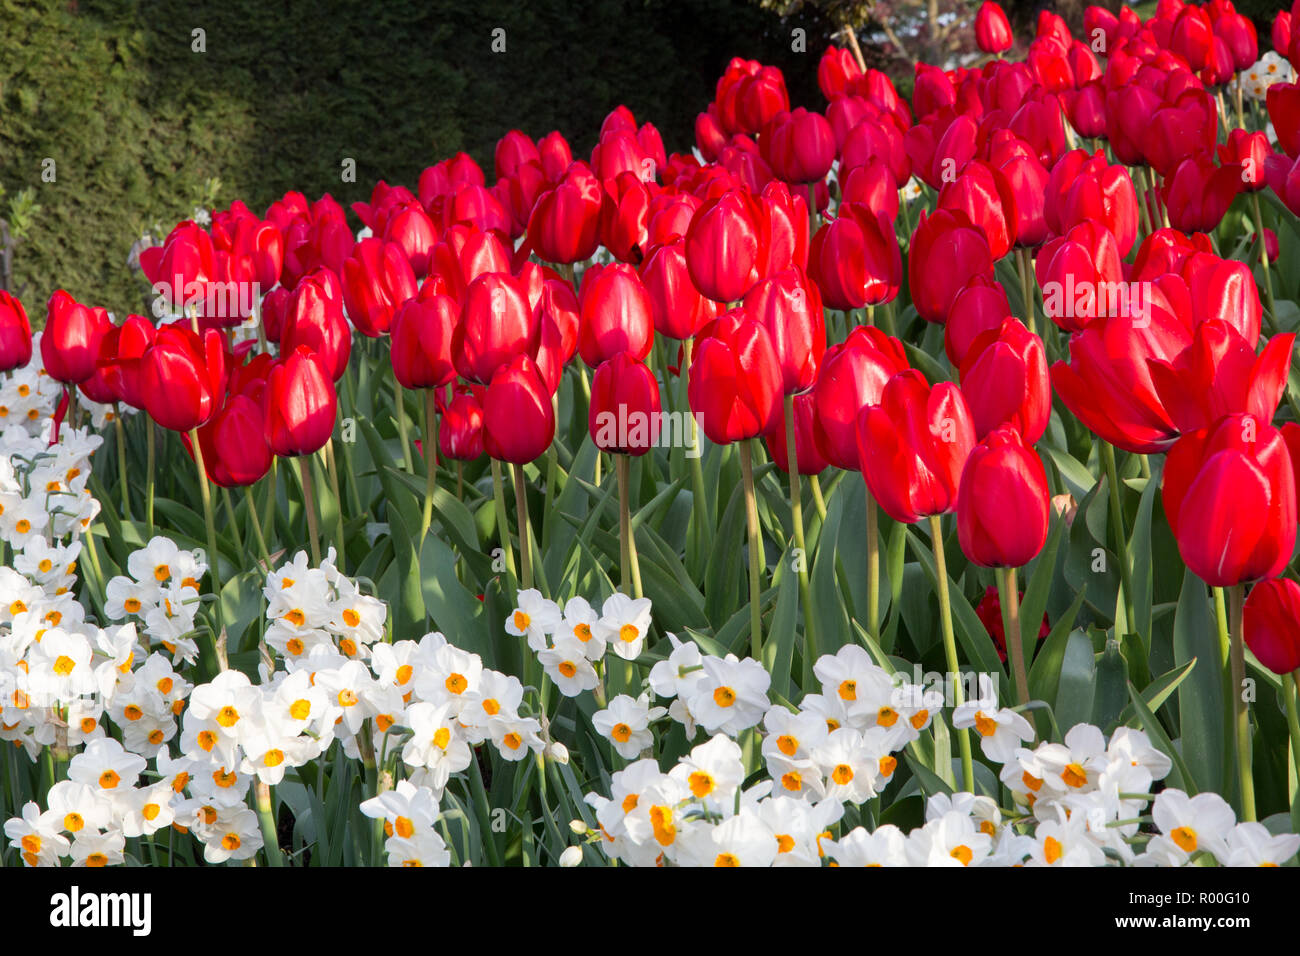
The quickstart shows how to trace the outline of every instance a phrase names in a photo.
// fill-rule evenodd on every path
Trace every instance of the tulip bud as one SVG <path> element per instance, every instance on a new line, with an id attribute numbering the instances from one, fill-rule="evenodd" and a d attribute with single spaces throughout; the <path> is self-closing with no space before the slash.
<path id="1" fill-rule="evenodd" d="M 725 444 L 758 436 L 770 429 L 780 412 L 782 375 L 776 353 L 766 329 L 738 309 L 719 317 L 712 334 L 698 345 L 689 374 L 688 396 L 691 409 L 700 416 L 704 433 L 716 444 Z"/>
<path id="2" fill-rule="evenodd" d="M 160 328 L 141 362 L 141 381 L 146 411 L 160 426 L 179 432 L 188 432 L 206 423 L 217 410 L 225 387 L 225 365 L 224 336 L 216 330 L 207 329 L 201 337 L 184 326 L 173 325 Z"/>
<path id="3" fill-rule="evenodd" d="M 589 431 L 596 446 L 602 450 L 638 456 L 643 455 L 654 447 L 659 437 L 661 405 L 658 384 L 654 374 L 648 367 L 628 352 L 619 352 L 598 366 L 592 379 L 589 415 Z"/>
<path id="4" fill-rule="evenodd" d="M 883 510 L 897 521 L 913 523 L 926 516 L 946 513 L 956 508 L 958 485 L 965 460 L 976 440 L 970 412 L 960 389 L 949 382 L 930 388 L 920 372 L 910 368 L 894 376 L 882 391 L 880 404 L 863 406 L 857 420 L 859 457 L 868 487 Z"/>
<path id="5" fill-rule="evenodd" d="M 452 359 L 452 339 L 460 311 L 453 299 L 445 295 L 434 294 L 426 298 L 418 297 L 405 303 L 394 317 L 391 329 L 390 356 L 395 377 L 403 387 L 412 389 L 437 388 L 454 380 L 457 374 Z"/>
<path id="6" fill-rule="evenodd" d="M 556 425 L 550 396 L 534 361 L 521 353 L 496 370 L 486 390 L 483 401 L 484 447 L 491 458 L 516 464 L 528 464 L 544 454 L 554 438 Z"/>
<path id="7" fill-rule="evenodd" d="M 267 443 L 276 455 L 286 457 L 311 454 L 322 448 L 332 435 L 337 413 L 337 396 L 333 382 L 320 357 L 305 346 L 299 346 L 294 352 L 283 358 L 271 369 L 267 382 L 264 403 L 266 416 L 265 435 Z"/>
<path id="8" fill-rule="evenodd" d="M 961 475 L 957 512 L 957 522 L 960 546 L 970 561 L 984 567 L 1021 567 L 1037 556 L 1046 542 L 1049 518 L 1049 497 L 1045 470 L 1037 453 L 1022 442 L 1019 432 L 1004 426 L 993 431 L 972 449 Z"/>
<path id="9" fill-rule="evenodd" d="M 691 279 L 702 294 L 717 302 L 732 302 L 740 299 L 761 278 L 760 267 L 766 252 L 765 217 L 759 203 L 748 192 L 731 190 L 701 207 L 692 220 L 686 239 L 686 259 Z"/>
<path id="10" fill-rule="evenodd" d="M 473 392 L 466 390 L 457 394 L 442 412 L 439 428 L 439 453 L 445 459 L 472 461 L 482 456 L 484 452 L 483 435 L 483 413 L 479 399 Z"/>
<path id="11" fill-rule="evenodd" d="M 809 252 L 809 271 L 829 307 L 846 311 L 891 301 L 899 291 L 902 267 L 901 255 L 892 224 L 882 212 L 872 213 L 868 208 L 849 202 L 840 204 L 838 217 L 823 225 L 814 236 Z"/>
<path id="12" fill-rule="evenodd" d="M 1289 579 L 1279 578 L 1262 582 L 1253 587 L 1244 605 L 1243 632 L 1245 643 L 1260 662 L 1275 673 L 1285 676 L 1300 667 L 1300 585 Z"/>
<path id="13" fill-rule="evenodd" d="M 585 363 L 593 369 L 617 353 L 626 351 L 639 361 L 649 353 L 653 340 L 653 308 L 649 295 L 634 268 L 621 262 L 605 266 L 592 266 L 584 273 L 579 294 L 580 319 L 578 333 L 578 351 Z"/>
<path id="14" fill-rule="evenodd" d="M 692 338 L 718 315 L 718 304 L 700 293 L 691 280 L 686 257 L 686 239 L 679 237 L 670 243 L 654 248 L 641 267 L 640 275 L 650 300 L 655 331 L 662 335 L 681 340 Z"/>
<path id="15" fill-rule="evenodd" d="M 1026 444 L 1032 445 L 1045 433 L 1051 414 L 1051 386 L 1043 341 L 1014 318 L 1008 316 L 997 330 L 987 330 L 974 340 L 960 369 L 962 392 L 970 407 L 976 435 L 981 440 L 995 429 L 1005 425 L 1017 430 Z"/>
<path id="16" fill-rule="evenodd" d="M 815 417 L 817 413 L 815 392 L 807 391 L 793 397 L 796 464 L 800 475 L 818 475 L 828 467 L 829 463 L 820 452 L 816 438 Z M 778 414 L 770 430 L 764 437 L 773 462 L 783 472 L 788 473 L 788 455 L 787 432 L 784 414 Z"/>
<path id="17" fill-rule="evenodd" d="M 752 318 L 761 323 L 769 334 L 782 372 L 784 394 L 792 394 L 810 389 L 815 381 L 817 370 L 826 346 L 826 331 L 821 297 L 816 286 L 797 267 L 781 273 L 754 286 L 744 297 L 744 310 Z"/>
<path id="18" fill-rule="evenodd" d="M 302 344 L 318 354 L 335 382 L 339 381 L 346 370 L 350 356 L 352 335 L 343 314 L 343 295 L 337 276 L 329 269 L 323 268 L 304 277 L 292 291 L 285 306 L 279 340 L 283 354 L 291 353 Z"/>
<path id="19" fill-rule="evenodd" d="M 47 320 L 41 340 L 41 355 L 45 370 L 56 380 L 66 384 L 78 384 L 90 378 L 94 373 L 99 354 L 100 340 L 107 330 L 106 314 L 77 303 L 66 291 L 58 290 L 50 298 L 47 307 Z"/>
<path id="20" fill-rule="evenodd" d="M 533 346 L 537 329 L 523 282 L 506 273 L 487 273 L 473 280 L 466 291 L 462 306 L 460 322 L 455 326 L 452 342 L 452 357 L 456 370 L 470 382 L 485 383 L 491 380 L 497 369 L 514 357 L 529 352 Z"/>
<path id="21" fill-rule="evenodd" d="M 984 0 L 976 14 L 975 28 L 977 43 L 980 49 L 987 54 L 1001 54 L 1013 45 L 1013 36 L 1009 22 L 1001 6 L 991 0 Z"/>
<path id="22" fill-rule="evenodd" d="M 21 301 L 6 291 L 0 290 L 0 372 L 6 372 L 26 366 L 32 356 L 32 335 L 28 319 Z"/>

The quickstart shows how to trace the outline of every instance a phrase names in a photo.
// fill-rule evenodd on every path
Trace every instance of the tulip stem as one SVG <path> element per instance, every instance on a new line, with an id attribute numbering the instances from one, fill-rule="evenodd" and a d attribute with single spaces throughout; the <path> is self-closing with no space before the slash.
<path id="1" fill-rule="evenodd" d="M 739 442 L 739 447 L 745 497 L 748 535 L 751 623 L 751 656 L 761 663 L 762 639 L 760 564 L 762 559 L 758 515 L 754 488 L 750 441 L 746 439 Z"/>
<path id="2" fill-rule="evenodd" d="M 786 395 L 784 402 L 786 445 L 791 504 L 796 546 L 799 553 L 799 559 L 796 565 L 805 626 L 805 655 L 808 660 L 816 661 L 818 654 L 815 625 L 815 614 L 812 602 L 807 565 L 807 559 L 796 443 L 794 395 Z"/>
<path id="3" fill-rule="evenodd" d="M 1259 197 L 1259 191 L 1251 192 L 1257 242 L 1259 247 L 1264 277 L 1264 288 L 1266 304 L 1270 318 L 1275 323 L 1277 319 L 1275 303 L 1270 270 L 1270 265 Z"/>
<path id="4" fill-rule="evenodd" d="M 399 381 L 394 376 L 394 396 L 395 404 L 394 408 L 402 450 L 404 467 L 408 474 L 413 474 L 413 457 L 411 453 L 409 437 L 404 405 L 403 389 Z"/>
<path id="5" fill-rule="evenodd" d="M 254 533 L 265 569 L 269 571 L 272 567 L 260 520 L 253 497 L 251 486 L 245 486 L 246 501 Z"/>
<path id="6" fill-rule="evenodd" d="M 527 503 L 525 478 L 522 463 L 513 463 L 513 471 L 517 516 L 520 557 L 521 579 L 522 587 L 530 590 L 533 586 L 530 533 Z"/>
<path id="7" fill-rule="evenodd" d="M 964 687 L 962 682 L 956 648 L 941 521 L 940 515 L 931 515 L 929 519 L 939 592 L 942 630 L 946 660 L 954 688 L 954 704 L 959 707 L 965 703 Z M 968 729 L 959 729 L 957 733 L 962 765 L 963 787 L 967 792 L 974 793 L 975 789 L 971 742 Z"/>
<path id="8" fill-rule="evenodd" d="M 697 568 L 702 562 L 709 528 L 713 527 L 708 498 L 706 492 L 702 467 L 702 439 L 694 413 L 689 404 L 689 371 L 693 360 L 694 338 L 688 338 L 683 341 L 683 360 L 681 375 L 688 394 L 687 412 L 691 454 L 687 455 L 690 465 L 693 503 L 692 508 L 692 521 L 694 525 L 694 553 L 690 555 L 692 569 Z"/>
<path id="9" fill-rule="evenodd" d="M 331 488 L 331 492 L 335 500 L 336 508 L 337 564 L 340 571 L 344 571 L 346 554 L 345 549 L 346 541 L 343 514 L 343 502 L 340 492 L 340 483 L 332 435 L 324 445 L 327 472 Z"/>
<path id="10" fill-rule="evenodd" d="M 314 498 L 309 456 L 298 456 L 299 469 L 302 483 L 304 504 L 309 535 L 310 547 L 314 565 L 319 566 L 321 561 L 318 528 L 318 522 Z"/>
<path id="11" fill-rule="evenodd" d="M 1289 733 L 1291 739 L 1293 770 L 1288 789 L 1288 804 L 1294 804 L 1297 790 L 1296 782 L 1300 777 L 1300 713 L 1298 713 L 1298 701 L 1300 701 L 1300 669 L 1290 673 L 1290 685 L 1284 676 L 1283 681 L 1283 694 L 1286 704 Z"/>
<path id="12" fill-rule="evenodd" d="M 1229 667 L 1231 655 L 1231 640 L 1224 587 L 1212 587 L 1212 589 L 1221 654 L 1221 667 Z"/>
<path id="13" fill-rule="evenodd" d="M 1031 334 L 1036 334 L 1036 312 L 1033 294 L 1033 281 L 1031 275 L 1028 250 L 1021 248 L 1017 248 L 1016 255 L 1022 286 L 1027 327 Z"/>
<path id="14" fill-rule="evenodd" d="M 244 553 L 244 541 L 237 520 L 232 498 L 227 487 L 221 489 L 222 496 L 228 513 L 230 517 L 231 526 L 235 539 L 236 546 L 239 552 Z"/>
<path id="15" fill-rule="evenodd" d="M 1139 182 L 1137 186 L 1140 226 L 1144 234 L 1148 236 L 1154 231 L 1152 211 L 1147 206 L 1146 178 L 1144 167 L 1138 166 L 1137 171 Z"/>
<path id="16" fill-rule="evenodd" d="M 1231 689 L 1235 714 L 1237 764 L 1243 821 L 1256 821 L 1256 811 L 1251 764 L 1252 760 L 1249 714 L 1244 696 L 1245 668 L 1243 623 L 1244 613 L 1244 585 L 1238 584 L 1228 589 L 1229 608 L 1231 627 Z"/>
<path id="17" fill-rule="evenodd" d="M 868 588 L 867 631 L 874 642 L 879 640 L 880 569 L 878 512 L 876 502 L 864 477 L 864 487 L 866 498 L 867 534 Z"/>
<path id="18" fill-rule="evenodd" d="M 643 598 L 643 592 L 636 546 L 631 520 L 630 503 L 630 469 L 631 459 L 629 455 L 615 453 L 615 460 L 619 490 L 620 516 L 621 569 L 621 582 L 626 594 L 629 587 L 634 598 L 639 599 Z"/>
<path id="19" fill-rule="evenodd" d="M 809 479 L 815 507 L 820 520 L 824 523 L 827 516 L 827 511 L 818 476 L 813 474 Z"/>
<path id="20" fill-rule="evenodd" d="M 463 462 L 458 459 L 456 463 L 457 489 L 456 493 L 458 501 L 463 501 Z"/>
<path id="21" fill-rule="evenodd" d="M 421 547 L 430 527 L 432 516 L 432 503 L 437 466 L 436 449 L 436 439 L 434 424 L 436 420 L 435 393 L 434 389 L 424 389 L 424 397 L 423 450 L 426 469 L 426 486 L 420 537 Z"/>
<path id="22" fill-rule="evenodd" d="M 999 568 L 997 572 L 999 595 L 1006 641 L 1011 660 L 1018 704 L 1023 706 L 1029 702 L 1027 680 L 1020 624 L 1019 599 L 1016 567 Z"/>
<path id="23" fill-rule="evenodd" d="M 1116 554 L 1120 567 L 1121 584 L 1123 589 L 1125 611 L 1127 618 L 1126 625 L 1133 634 L 1137 624 L 1134 606 L 1131 568 L 1129 562 L 1127 540 L 1125 533 L 1114 447 L 1109 442 L 1102 442 L 1101 450 L 1109 491 L 1112 529 L 1116 539 Z M 1120 639 L 1123 635 L 1116 634 L 1116 638 Z"/>
<path id="24" fill-rule="evenodd" d="M 493 484 L 494 504 L 498 536 L 505 563 L 505 568 L 512 578 L 515 574 L 515 567 L 509 533 L 507 514 L 505 503 L 500 461 L 492 457 L 490 461 Z"/>
<path id="25" fill-rule="evenodd" d="M 816 183 L 809 183 L 808 188 L 809 243 L 811 249 L 811 243 L 817 231 L 817 218 L 818 214 L 816 198 Z"/>
<path id="26" fill-rule="evenodd" d="M 122 420 L 120 404 L 114 403 L 114 425 L 117 455 L 118 476 L 123 516 L 130 521 L 131 517 L 129 501 L 129 488 L 127 480 L 125 431 Z"/>
<path id="27" fill-rule="evenodd" d="M 155 474 L 156 467 L 155 462 L 155 425 L 151 418 L 145 417 L 145 426 L 147 439 L 146 486 L 146 521 L 151 539 L 155 529 L 154 520 Z"/>
<path id="28" fill-rule="evenodd" d="M 190 438 L 198 473 L 201 499 L 204 510 L 208 552 L 207 557 L 213 588 L 213 592 L 217 599 L 214 606 L 214 614 L 217 622 L 216 635 L 221 633 L 221 583 L 219 565 L 219 552 L 217 546 L 213 508 L 202 448 L 199 441 L 197 428 L 190 431 Z"/>

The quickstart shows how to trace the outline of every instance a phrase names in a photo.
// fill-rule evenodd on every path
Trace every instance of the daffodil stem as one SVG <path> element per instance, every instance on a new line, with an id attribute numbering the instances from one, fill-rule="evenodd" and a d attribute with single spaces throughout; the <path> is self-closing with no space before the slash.
<path id="1" fill-rule="evenodd" d="M 1259 196 L 1259 191 L 1254 191 L 1251 195 L 1256 232 L 1256 236 L 1261 258 L 1264 281 L 1265 302 L 1270 317 L 1275 324 L 1277 316 L 1271 277 L 1270 264 Z"/>
<path id="2" fill-rule="evenodd" d="M 807 565 L 807 555 L 802 508 L 802 495 L 799 477 L 796 442 L 794 396 L 788 394 L 785 398 L 785 428 L 787 452 L 787 465 L 790 484 L 790 496 L 796 546 L 798 550 L 797 575 L 805 627 L 805 645 L 804 652 L 807 659 L 815 661 L 818 655 L 815 624 L 815 613 L 812 602 Z"/>
<path id="3" fill-rule="evenodd" d="M 270 785 L 259 781 L 255 785 L 255 802 L 262 831 L 267 862 L 272 867 L 282 867 L 284 863 L 278 840 L 278 832 L 274 815 Z"/>
<path id="4" fill-rule="evenodd" d="M 739 447 L 746 507 L 748 538 L 751 627 L 751 656 L 761 663 L 762 639 L 760 563 L 762 559 L 758 514 L 754 487 L 750 440 L 746 439 L 739 442 Z"/>
<path id="5" fill-rule="evenodd" d="M 1026 670 L 1020 623 L 1019 598 L 1016 568 L 1008 567 L 997 570 L 999 596 L 1003 620 L 1006 643 L 1011 661 L 1016 694 L 1017 704 L 1024 706 L 1029 700 Z"/>
<path id="6" fill-rule="evenodd" d="M 503 553 L 506 571 L 513 578 L 515 574 L 515 568 L 509 532 L 500 463 L 496 458 L 490 459 L 493 487 L 495 517 L 500 547 Z"/>
<path id="7" fill-rule="evenodd" d="M 868 585 L 867 632 L 874 642 L 879 640 L 880 566 L 879 543 L 879 526 L 877 506 L 874 498 L 864 479 L 864 487 L 866 496 Z"/>
<path id="8" fill-rule="evenodd" d="M 332 436 L 324 445 L 326 464 L 326 469 L 336 507 L 336 524 L 335 531 L 337 542 L 337 554 L 336 558 L 337 566 L 341 572 L 345 570 L 346 544 L 343 515 L 344 504 L 340 492 L 340 480 Z"/>
<path id="9" fill-rule="evenodd" d="M 394 409 L 402 451 L 404 467 L 408 474 L 413 474 L 414 470 L 404 405 L 403 389 L 401 383 L 394 376 Z"/>
<path id="10" fill-rule="evenodd" d="M 1107 442 L 1101 442 L 1101 452 L 1109 491 L 1112 532 L 1115 538 L 1116 557 L 1120 567 L 1121 584 L 1123 589 L 1124 608 L 1127 618 L 1126 625 L 1130 632 L 1136 633 L 1137 622 L 1134 608 L 1132 574 L 1128 554 L 1128 544 L 1124 524 L 1118 475 L 1113 446 Z M 1123 635 L 1116 633 L 1116 639 L 1122 639 Z"/>
<path id="11" fill-rule="evenodd" d="M 956 648 L 945 554 L 940 516 L 932 514 L 929 519 L 939 594 L 942 634 L 947 665 L 954 690 L 954 703 L 958 707 L 965 703 L 964 688 L 961 677 Z M 956 730 L 962 764 L 963 789 L 974 794 L 975 788 L 971 743 L 968 728 Z"/>
<path id="12" fill-rule="evenodd" d="M 314 565 L 319 566 L 321 562 L 318 527 L 318 521 L 314 497 L 309 456 L 300 456 L 298 460 L 303 492 L 304 505 L 309 536 L 309 542 Z"/>
<path id="13" fill-rule="evenodd" d="M 437 466 L 436 447 L 437 440 L 434 428 L 436 420 L 435 393 L 434 389 L 424 389 L 423 455 L 426 468 L 426 485 L 421 528 L 419 541 L 422 545 L 431 524 L 432 516 L 432 504 Z"/>
<path id="14" fill-rule="evenodd" d="M 522 464 L 514 463 L 513 468 L 520 554 L 521 582 L 524 589 L 532 589 L 533 583 L 530 535 L 525 478 Z"/>
<path id="15" fill-rule="evenodd" d="M 247 505 L 254 533 L 263 563 L 268 572 L 271 568 L 271 563 L 259 516 L 253 497 L 251 486 L 245 486 L 245 493 Z"/>
<path id="16" fill-rule="evenodd" d="M 127 478 L 126 458 L 127 448 L 125 437 L 125 430 L 122 420 L 120 406 L 115 404 L 114 409 L 114 425 L 116 444 L 119 486 L 123 516 L 130 520 L 131 514 L 129 500 L 129 489 Z"/>
<path id="17" fill-rule="evenodd" d="M 1243 693 L 1245 674 L 1245 665 L 1243 632 L 1244 586 L 1237 584 L 1228 589 L 1229 610 L 1231 631 L 1231 688 L 1235 715 L 1236 753 L 1241 805 L 1241 816 L 1244 821 L 1256 821 L 1256 812 L 1253 782 L 1249 716 Z"/>

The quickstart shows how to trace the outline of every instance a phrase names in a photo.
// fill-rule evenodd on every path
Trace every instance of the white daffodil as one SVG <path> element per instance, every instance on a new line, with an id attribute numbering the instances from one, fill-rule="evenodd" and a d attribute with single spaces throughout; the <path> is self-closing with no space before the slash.
<path id="1" fill-rule="evenodd" d="M 649 729 L 649 723 L 668 714 L 664 707 L 649 707 L 648 696 L 644 695 L 636 699 L 620 694 L 610 701 L 606 709 L 596 712 L 592 717 L 593 728 L 610 740 L 616 751 L 625 759 L 634 760 L 644 750 L 652 746 L 654 741 L 653 733 Z"/>
<path id="2" fill-rule="evenodd" d="M 432 830 L 422 830 L 407 839 L 396 835 L 385 842 L 385 849 L 389 867 L 449 867 L 451 862 L 450 854 L 441 836 Z"/>
<path id="3" fill-rule="evenodd" d="M 485 668 L 480 676 L 477 690 L 465 695 L 458 717 L 469 743 L 476 746 L 489 737 L 492 719 L 501 716 L 509 718 L 516 717 L 523 698 L 523 687 L 518 678 Z"/>
<path id="4" fill-rule="evenodd" d="M 505 625 L 505 631 L 513 636 L 525 637 L 529 648 L 535 652 L 544 651 L 548 645 L 547 637 L 559 628 L 563 616 L 558 605 L 542 596 L 541 592 L 536 589 L 525 589 L 518 592 L 518 605 L 507 618 Z"/>
<path id="5" fill-rule="evenodd" d="M 970 816 L 953 811 L 926 823 L 923 827 L 910 833 L 907 844 L 908 861 L 915 866 L 962 866 L 979 865 L 988 855 L 994 843 L 988 834 L 979 831 Z"/>
<path id="6" fill-rule="evenodd" d="M 697 644 L 690 641 L 682 642 L 672 633 L 667 633 L 667 637 L 673 649 L 666 660 L 658 662 L 652 667 L 649 677 L 650 686 L 656 696 L 662 698 L 676 697 L 680 700 L 689 700 L 699 682 L 705 678 L 703 671 L 703 656 Z"/>
<path id="7" fill-rule="evenodd" d="M 735 793 L 746 776 L 740 746 L 724 734 L 717 734 L 705 743 L 694 747 L 670 772 L 670 776 L 677 780 L 698 800 L 706 800 L 709 807 L 730 808 L 734 801 Z"/>
<path id="8" fill-rule="evenodd" d="M 951 723 L 956 729 L 974 728 L 982 750 L 986 757 L 999 764 L 1005 764 L 1012 760 L 1016 750 L 1024 742 L 1034 740 L 1035 734 L 1032 725 L 1020 714 L 1009 708 L 989 710 L 983 709 L 979 702 L 968 702 L 955 707 Z"/>
<path id="9" fill-rule="evenodd" d="M 594 637 L 598 637 L 612 647 L 615 654 L 625 660 L 633 660 L 640 656 L 651 622 L 652 604 L 648 598 L 634 599 L 616 592 L 604 602 L 600 619 L 592 626 Z"/>
<path id="10" fill-rule="evenodd" d="M 8 819 L 4 825 L 4 834 L 11 842 L 11 847 L 18 849 L 27 866 L 58 866 L 60 858 L 70 853 L 70 843 L 59 831 L 65 827 L 52 811 L 42 812 L 38 804 L 29 801 L 23 807 L 21 816 Z"/>
<path id="11" fill-rule="evenodd" d="M 899 828 L 890 824 L 883 824 L 872 833 L 860 826 L 855 828 L 838 840 L 826 841 L 825 846 L 826 855 L 831 857 L 839 867 L 900 867 L 909 865 L 907 853 L 907 839 Z"/>
<path id="12" fill-rule="evenodd" d="M 562 620 L 554 632 L 556 636 L 571 635 L 582 643 L 586 657 L 593 662 L 603 658 L 607 647 L 606 642 L 594 629 L 600 617 L 585 599 L 579 596 L 575 596 L 565 603 Z"/>
<path id="13" fill-rule="evenodd" d="M 234 860 L 244 860 L 255 856 L 264 844 L 257 815 L 250 808 L 242 807 L 220 811 L 216 820 L 205 827 L 202 835 L 205 861 L 214 864 Z"/>
<path id="14" fill-rule="evenodd" d="M 1157 828 L 1187 857 L 1199 851 L 1208 851 L 1221 863 L 1225 863 L 1230 855 L 1228 837 L 1236 823 L 1235 813 L 1222 797 L 1212 792 L 1204 792 L 1190 797 L 1183 791 L 1170 788 L 1162 791 L 1156 798 L 1152 807 L 1152 817 Z"/>
<path id="15" fill-rule="evenodd" d="M 111 831 L 105 834 L 89 833 L 79 833 L 72 843 L 69 853 L 74 867 L 103 867 L 122 864 L 124 860 L 125 837 L 120 831 Z"/>
<path id="16" fill-rule="evenodd" d="M 553 647 L 538 654 L 538 659 L 546 673 L 562 694 L 567 697 L 575 697 L 585 691 L 595 688 L 599 682 L 599 678 L 591 661 L 586 657 L 584 645 L 577 637 L 561 636 L 556 638 Z"/>
<path id="17" fill-rule="evenodd" d="M 760 663 L 750 658 L 738 661 L 733 654 L 724 659 L 711 656 L 705 657 L 703 663 L 705 678 L 697 684 L 688 703 L 692 714 L 708 733 L 721 732 L 733 736 L 757 724 L 771 705 L 767 695 L 772 676 Z"/>
<path id="18" fill-rule="evenodd" d="M 1244 822 L 1236 825 L 1227 837 L 1228 853 L 1224 865 L 1232 867 L 1278 867 L 1293 859 L 1300 850 L 1300 835 L 1288 834 L 1272 835 L 1262 823 Z"/>
<path id="19" fill-rule="evenodd" d="M 144 771 L 147 764 L 145 759 L 124 749 L 121 744 L 111 738 L 101 738 L 90 742 L 84 751 L 72 757 L 68 767 L 68 779 L 102 791 L 111 791 L 119 787 L 125 789 L 135 786 L 140 773 Z"/>

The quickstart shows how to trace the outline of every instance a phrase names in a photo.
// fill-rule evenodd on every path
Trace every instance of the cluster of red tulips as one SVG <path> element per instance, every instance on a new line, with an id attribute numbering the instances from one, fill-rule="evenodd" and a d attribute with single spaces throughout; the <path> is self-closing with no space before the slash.
<path id="1" fill-rule="evenodd" d="M 762 551 L 753 500 L 751 439 L 765 438 L 773 461 L 790 475 L 795 538 L 803 545 L 800 477 L 833 468 L 861 472 L 868 497 L 867 545 L 872 575 L 879 575 L 878 506 L 894 521 L 932 525 L 949 666 L 957 671 L 939 517 L 954 512 L 961 549 L 974 564 L 997 569 L 1018 698 L 1028 700 L 1014 572 L 1040 554 L 1049 533 L 1051 482 L 1035 446 L 1053 424 L 1053 398 L 1093 434 L 1109 488 L 1129 627 L 1135 625 L 1116 447 L 1162 481 L 1164 509 L 1186 565 L 1211 586 L 1232 589 L 1236 622 L 1263 663 L 1283 673 L 1300 666 L 1300 586 L 1282 577 L 1294 554 L 1300 423 L 1273 424 L 1287 387 L 1294 335 L 1280 334 L 1258 192 L 1267 188 L 1300 213 L 1300 85 L 1273 85 L 1266 100 L 1282 153 L 1263 131 L 1249 131 L 1239 83 L 1235 111 L 1223 99 L 1224 84 L 1259 58 L 1254 26 L 1226 0 L 1197 7 L 1161 0 L 1153 19 L 1089 8 L 1080 40 L 1055 13 L 1043 12 L 1023 62 L 1001 59 L 1014 40 L 1001 8 L 984 2 L 974 28 L 987 62 L 971 69 L 918 65 L 910 104 L 882 72 L 864 69 L 847 50 L 827 49 L 816 70 L 826 110 L 793 109 L 779 69 L 733 59 L 695 125 L 697 154 L 667 153 L 656 129 L 620 106 L 606 117 L 590 158 L 576 158 L 562 134 L 507 133 L 495 148 L 495 183 L 463 152 L 424 170 L 415 190 L 382 182 L 352 210 L 365 229 L 358 240 L 340 203 L 289 192 L 259 216 L 237 201 L 206 228 L 184 221 L 139 260 L 174 319 L 161 325 L 134 314 L 120 323 L 58 291 L 49 301 L 41 352 L 48 373 L 96 402 L 127 404 L 181 435 L 210 480 L 227 487 L 257 483 L 276 457 L 306 456 L 329 444 L 350 374 L 354 329 L 368 340 L 389 339 L 402 456 L 412 466 L 402 389 L 425 390 L 425 452 L 431 488 L 438 459 L 491 459 L 518 467 L 548 454 L 557 433 L 558 391 L 567 367 L 588 396 L 589 433 L 601 450 L 623 456 L 647 454 L 658 436 L 653 429 L 611 441 L 596 425 L 603 412 L 657 418 L 675 375 L 686 376 L 689 406 L 713 445 L 737 444 L 747 486 L 754 656 L 763 629 L 757 606 Z M 1264 297 L 1249 263 L 1221 256 L 1212 235 L 1240 195 L 1252 203 Z M 0 301 L 0 367 L 26 363 L 31 341 L 20 303 Z M 251 305 L 214 311 L 200 291 L 225 282 L 267 289 Z M 1279 14 L 1272 42 L 1295 63 L 1300 53 L 1300 16 Z M 951 375 L 915 343 L 937 324 Z M 804 638 L 813 649 L 817 622 L 803 571 Z M 520 528 L 523 586 L 531 587 L 525 518 Z M 228 329 L 252 322 L 259 338 L 234 344 Z M 691 476 L 698 510 L 708 506 L 698 463 Z M 877 577 L 865 630 L 878 634 Z M 625 569 L 636 575 L 635 545 L 625 529 Z M 1245 604 L 1241 585 L 1261 581 Z"/>

